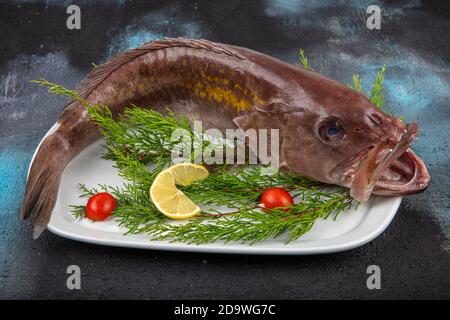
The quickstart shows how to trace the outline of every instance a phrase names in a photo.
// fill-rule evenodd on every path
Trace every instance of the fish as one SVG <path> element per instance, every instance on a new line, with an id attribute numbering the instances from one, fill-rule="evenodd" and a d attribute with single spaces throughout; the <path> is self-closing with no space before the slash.
<path id="1" fill-rule="evenodd" d="M 185 115 L 203 121 L 204 126 L 224 130 L 228 128 L 251 129 L 279 129 L 280 168 L 323 183 L 349 188 L 351 196 L 359 201 L 367 201 L 371 195 L 397 196 L 411 194 L 424 190 L 431 181 L 425 163 L 409 148 L 418 135 L 418 125 L 414 123 L 407 124 L 398 118 L 387 114 L 372 104 L 364 94 L 351 89 L 346 85 L 304 68 L 247 48 L 200 39 L 164 38 L 125 52 L 96 67 L 81 82 L 76 92 L 91 104 L 101 104 L 109 107 L 114 117 L 119 117 L 126 107 L 133 105 L 160 110 L 170 107 L 172 113 Z M 56 202 L 61 176 L 68 163 L 85 148 L 101 137 L 98 126 L 91 120 L 83 104 L 78 101 L 70 101 L 59 116 L 56 129 L 42 141 L 30 169 L 19 220 L 30 220 L 33 225 L 33 237 L 38 238 L 47 226 Z"/>

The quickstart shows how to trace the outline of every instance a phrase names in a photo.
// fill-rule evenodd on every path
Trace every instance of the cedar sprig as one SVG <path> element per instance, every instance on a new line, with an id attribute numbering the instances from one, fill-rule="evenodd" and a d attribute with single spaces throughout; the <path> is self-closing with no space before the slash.
<path id="1" fill-rule="evenodd" d="M 120 186 L 99 185 L 93 188 L 80 184 L 81 197 L 86 198 L 101 191 L 111 193 L 118 200 L 114 216 L 119 224 L 127 229 L 127 234 L 146 234 L 155 240 L 164 240 L 200 244 L 219 240 L 252 243 L 279 236 L 288 231 L 288 241 L 294 240 L 310 230 L 316 220 L 328 218 L 332 214 L 337 215 L 352 206 L 352 199 L 346 190 L 327 191 L 317 183 L 288 173 L 279 172 L 273 175 L 264 175 L 261 168 L 255 167 L 226 170 L 226 166 L 211 174 L 208 178 L 183 189 L 186 194 L 201 205 L 222 205 L 234 208 L 231 214 L 214 215 L 215 211 L 204 211 L 198 216 L 183 224 L 174 224 L 159 212 L 150 200 L 148 194 L 150 186 L 158 172 L 170 163 L 171 135 L 175 129 L 184 129 L 193 135 L 197 134 L 190 129 L 189 120 L 172 114 L 164 115 L 154 111 L 141 109 L 136 107 L 127 109 L 122 117 L 114 119 L 110 110 L 104 105 L 92 105 L 80 98 L 76 92 L 40 79 L 38 83 L 49 88 L 50 92 L 63 95 L 82 102 L 92 120 L 98 124 L 106 142 L 105 158 L 114 160 L 119 173 L 127 182 Z M 290 208 L 289 212 L 277 209 L 264 211 L 256 207 L 257 201 L 263 190 L 276 186 L 288 189 L 301 201 Z M 84 217 L 84 206 L 77 205 L 71 207 L 75 217 Z M 148 166 L 149 162 L 154 164 L 153 168 Z M 203 147 L 212 141 L 207 141 Z"/>
<path id="2" fill-rule="evenodd" d="M 203 244 L 217 241 L 232 242 L 239 242 L 253 244 L 257 242 L 278 237 L 288 232 L 286 243 L 296 240 L 310 230 L 318 218 L 327 219 L 333 212 L 336 218 L 339 213 L 352 207 L 352 200 L 344 191 L 335 193 L 322 193 L 322 197 L 315 193 L 305 194 L 302 202 L 291 207 L 289 212 L 279 209 L 274 209 L 265 211 L 253 208 L 242 208 L 239 213 L 228 216 L 212 217 L 191 220 L 185 224 L 161 224 L 145 225 L 136 230 L 138 233 L 147 234 L 154 240 L 168 240 L 172 242 L 182 242 L 190 244 Z"/>
<path id="3" fill-rule="evenodd" d="M 294 193 L 298 193 L 320 184 L 311 180 L 300 177 L 288 172 L 281 171 L 273 175 L 263 175 L 263 167 L 257 166 L 244 166 L 229 170 L 225 168 L 210 175 L 205 179 L 194 183 L 187 187 L 180 188 L 186 195 L 195 202 L 209 205 L 226 206 L 235 208 L 256 203 L 264 190 L 275 187 L 281 187 Z"/>
<path id="4" fill-rule="evenodd" d="M 310 71 L 314 71 L 313 70 L 309 62 L 307 57 L 306 57 L 303 49 L 300 49 L 299 52 L 299 58 L 300 62 L 305 69 Z"/>
<path id="5" fill-rule="evenodd" d="M 385 79 L 386 65 L 383 65 L 378 72 L 373 84 L 371 90 L 366 93 L 370 101 L 378 108 L 382 109 L 384 103 L 385 95 L 383 89 L 383 84 Z M 363 92 L 362 81 L 360 75 L 355 73 L 352 77 L 352 83 L 347 86 L 358 92 Z M 305 54 L 303 49 L 300 49 L 299 54 L 299 58 L 300 62 L 305 69 L 313 71 L 308 59 Z"/>

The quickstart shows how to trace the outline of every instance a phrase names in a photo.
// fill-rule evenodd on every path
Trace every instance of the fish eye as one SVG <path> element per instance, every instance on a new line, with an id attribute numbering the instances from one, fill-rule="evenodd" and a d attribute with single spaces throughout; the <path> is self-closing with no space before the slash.
<path id="1" fill-rule="evenodd" d="M 336 120 L 332 119 L 328 119 L 324 121 L 319 125 L 318 130 L 319 135 L 324 141 L 328 142 L 332 142 L 340 140 L 344 138 L 346 134 L 344 129 Z"/>

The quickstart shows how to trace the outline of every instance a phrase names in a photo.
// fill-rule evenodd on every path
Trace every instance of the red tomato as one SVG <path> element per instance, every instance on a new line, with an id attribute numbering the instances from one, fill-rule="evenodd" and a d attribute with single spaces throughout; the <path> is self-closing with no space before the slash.
<path id="1" fill-rule="evenodd" d="M 260 199 L 262 204 L 265 209 L 270 209 L 282 207 L 288 207 L 294 204 L 294 202 L 292 198 L 289 193 L 285 190 L 280 188 L 270 188 L 263 192 Z"/>
<path id="2" fill-rule="evenodd" d="M 115 210 L 116 206 L 116 200 L 111 194 L 104 192 L 93 195 L 89 199 L 86 206 L 86 216 L 94 221 L 100 221 L 104 220 L 111 215 L 111 213 Z"/>

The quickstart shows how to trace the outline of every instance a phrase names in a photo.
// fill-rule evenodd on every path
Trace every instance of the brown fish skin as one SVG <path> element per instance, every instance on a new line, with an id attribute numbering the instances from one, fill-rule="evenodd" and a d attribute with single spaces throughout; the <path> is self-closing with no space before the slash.
<path id="1" fill-rule="evenodd" d="M 178 38 L 154 41 L 124 53 L 97 67 L 81 82 L 78 92 L 92 104 L 100 103 L 109 106 L 114 116 L 120 115 L 124 108 L 133 104 L 163 111 L 168 105 L 174 113 L 185 114 L 203 122 L 204 128 L 212 127 L 222 129 L 238 127 L 244 129 L 267 129 L 274 128 L 280 130 L 280 162 L 284 168 L 293 172 L 322 182 L 354 188 L 352 194 L 363 194 L 358 189 L 365 188 L 364 194 L 374 194 L 397 195 L 418 192 L 429 184 L 430 177 L 423 162 L 407 148 L 411 141 L 401 138 L 408 132 L 403 122 L 380 111 L 362 94 L 351 90 L 347 86 L 305 69 L 248 49 L 201 40 L 182 39 Z M 100 137 L 98 129 L 90 120 L 83 106 L 76 101 L 69 104 L 58 121 L 59 127 L 42 142 L 29 173 L 20 219 L 31 219 L 34 226 L 34 238 L 38 237 L 45 229 L 56 201 L 61 175 L 69 161 L 88 145 Z M 373 159 L 370 166 L 363 164 L 371 149 L 383 143 L 393 148 L 402 141 L 403 155 L 389 157 L 389 163 L 382 163 L 386 170 L 376 182 L 363 177 L 370 177 L 370 171 L 363 175 L 361 170 L 376 170 L 378 161 Z M 379 159 L 390 151 L 384 146 L 379 153 Z M 358 183 L 352 184 L 355 175 L 359 176 Z"/>

